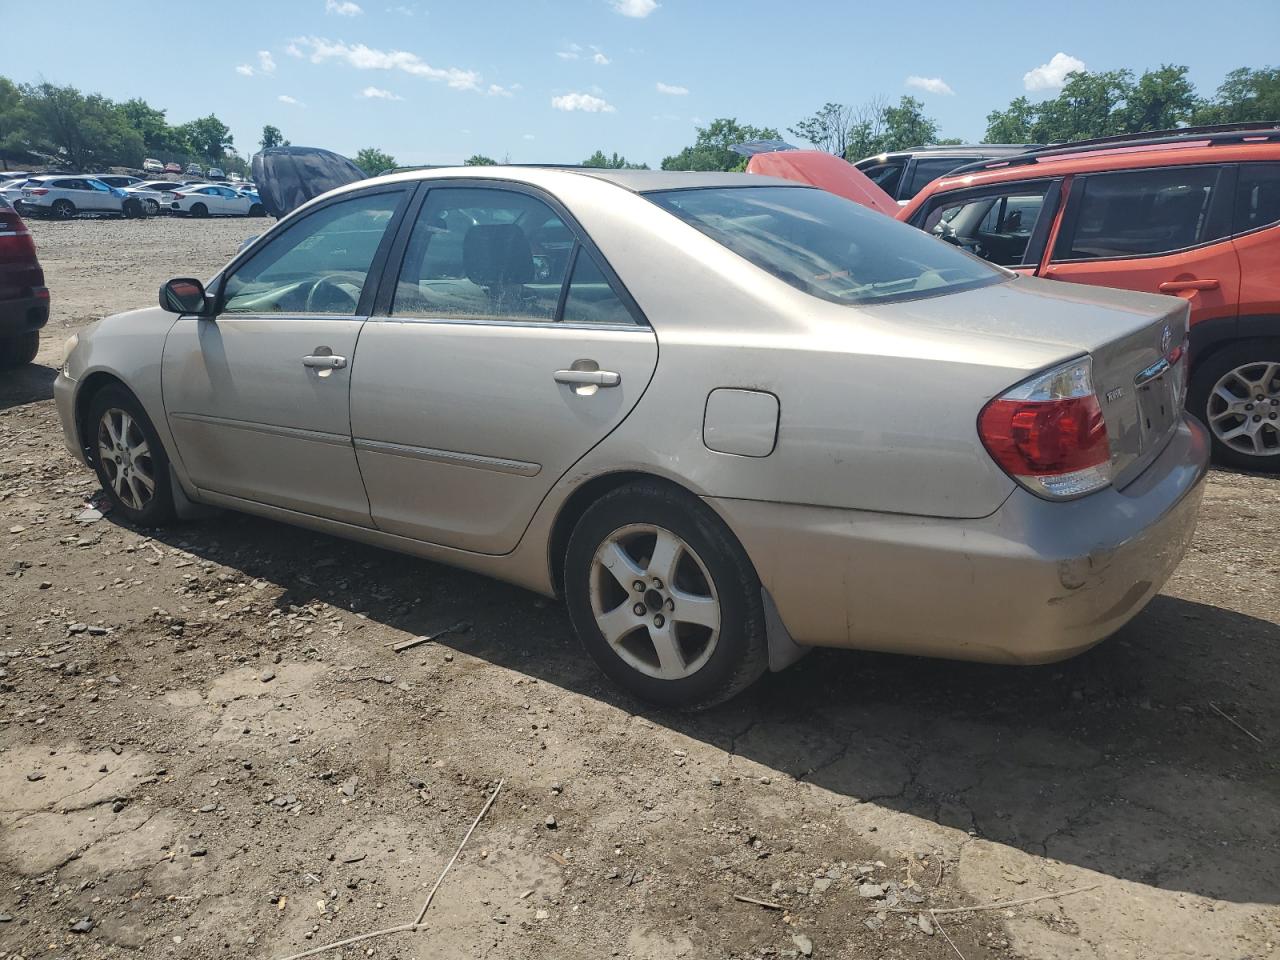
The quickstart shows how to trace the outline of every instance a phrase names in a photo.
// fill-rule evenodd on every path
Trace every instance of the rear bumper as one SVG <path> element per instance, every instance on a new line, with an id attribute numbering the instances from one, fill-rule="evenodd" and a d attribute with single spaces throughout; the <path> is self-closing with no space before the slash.
<path id="1" fill-rule="evenodd" d="M 1209 455 L 1208 435 L 1199 423 L 1186 416 L 1164 451 L 1124 490 L 1109 489 L 1075 501 L 1051 504 L 1019 488 L 993 515 L 977 520 L 951 520 L 734 500 L 711 500 L 744 544 L 796 643 L 1005 663 L 1041 663 L 1074 656 L 1115 632 L 1149 603 L 1179 563 L 1193 537 Z"/>
<path id="2" fill-rule="evenodd" d="M 16 336 L 43 328 L 47 323 L 49 318 L 50 300 L 47 292 L 43 297 L 31 296 L 5 300 L 0 298 L 0 337 Z"/>

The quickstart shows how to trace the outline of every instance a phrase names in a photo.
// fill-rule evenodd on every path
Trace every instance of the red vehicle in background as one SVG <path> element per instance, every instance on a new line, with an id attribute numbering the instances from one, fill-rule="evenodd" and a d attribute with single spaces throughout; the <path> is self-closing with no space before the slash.
<path id="1" fill-rule="evenodd" d="M 32 236 L 25 222 L 4 198 L 0 196 L 0 369 L 7 369 L 27 364 L 35 358 L 39 345 L 39 330 L 48 322 L 50 299 L 43 272 L 38 261 Z"/>
<path id="2" fill-rule="evenodd" d="M 1189 410 L 1209 426 L 1218 462 L 1248 469 L 1280 471 L 1280 123 L 1175 130 L 1073 143 L 976 163 L 933 181 L 897 214 L 899 218 L 1019 274 L 1177 296 L 1188 299 L 1191 309 Z"/>

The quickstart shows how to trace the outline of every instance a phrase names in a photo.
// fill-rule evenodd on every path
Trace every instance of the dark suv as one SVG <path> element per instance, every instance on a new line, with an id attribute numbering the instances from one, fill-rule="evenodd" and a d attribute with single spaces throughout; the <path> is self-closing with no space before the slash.
<path id="1" fill-rule="evenodd" d="M 29 229 L 7 200 L 0 196 L 0 370 L 31 363 L 38 351 L 40 330 L 47 322 L 49 315 L 49 293 Z"/>
<path id="2" fill-rule="evenodd" d="M 853 165 L 901 204 L 911 199 L 928 183 L 962 166 L 982 160 L 1015 156 L 1041 145 L 1035 144 L 979 144 L 975 145 L 946 145 L 913 147 L 906 150 L 884 153 L 858 161 Z"/>

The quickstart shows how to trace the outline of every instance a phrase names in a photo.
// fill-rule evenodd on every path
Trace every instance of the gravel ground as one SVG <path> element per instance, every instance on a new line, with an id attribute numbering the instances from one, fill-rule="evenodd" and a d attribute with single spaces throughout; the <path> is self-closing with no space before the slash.
<path id="1" fill-rule="evenodd" d="M 112 520 L 76 521 L 97 483 L 65 453 L 50 394 L 61 338 L 104 313 L 154 302 L 158 284 L 172 275 L 210 276 L 262 222 L 157 220 L 33 224 L 56 310 L 38 364 L 0 380 L 0 907 L 0 957 L 279 957 L 410 920 L 498 781 L 505 785 L 441 887 L 421 931 L 394 933 L 330 955 L 394 958 L 764 958 L 1266 958 L 1280 951 L 1280 548 L 1280 481 L 1215 471 L 1194 546 L 1161 597 L 1117 637 L 1073 661 L 1043 668 L 1006 668 L 821 651 L 727 706 L 697 717 L 648 711 L 604 683 L 577 648 L 560 606 L 473 575 L 247 517 L 223 515 L 149 537 Z M 1016 907 L 928 916 L 924 911 L 1046 896 Z M 397 655 L 389 644 L 451 627 L 456 631 Z"/>

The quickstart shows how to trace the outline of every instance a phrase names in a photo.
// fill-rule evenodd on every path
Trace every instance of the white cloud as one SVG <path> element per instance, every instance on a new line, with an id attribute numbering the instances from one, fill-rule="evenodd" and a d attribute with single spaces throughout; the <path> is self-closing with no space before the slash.
<path id="1" fill-rule="evenodd" d="M 362 98 L 375 99 L 379 99 L 391 101 L 402 101 L 404 98 L 388 90 L 376 87 L 371 85 L 364 88 L 361 92 Z"/>
<path id="2" fill-rule="evenodd" d="M 1025 74 L 1023 78 L 1025 89 L 1029 91 L 1052 90 L 1060 89 L 1064 86 L 1067 74 L 1086 70 L 1086 65 L 1082 60 L 1059 51 L 1046 63 L 1038 66 Z"/>
<path id="3" fill-rule="evenodd" d="M 524 133 L 522 139 L 527 140 L 532 140 L 536 139 L 534 134 L 530 133 Z"/>
<path id="4" fill-rule="evenodd" d="M 257 54 L 259 65 L 259 70 L 265 74 L 271 74 L 275 72 L 276 68 L 276 64 L 270 51 L 266 50 L 260 50 Z"/>
<path id="5" fill-rule="evenodd" d="M 253 76 L 255 72 L 254 68 L 248 64 L 240 64 L 235 67 L 235 72 L 243 76 Z"/>
<path id="6" fill-rule="evenodd" d="M 563 49 L 557 51 L 556 56 L 561 59 L 568 60 L 575 60 L 579 58 L 583 48 L 578 43 L 570 43 L 565 45 Z"/>
<path id="7" fill-rule="evenodd" d="M 286 52 L 290 57 L 300 58 L 304 57 L 304 53 L 295 42 L 290 42 L 286 47 Z"/>
<path id="8" fill-rule="evenodd" d="M 593 113 L 604 112 L 608 113 L 615 112 L 615 107 L 602 98 L 589 94 L 576 92 L 552 98 L 551 104 L 555 109 L 568 112 L 577 111 Z"/>
<path id="9" fill-rule="evenodd" d="M 616 12 L 624 16 L 635 18 L 646 18 L 660 6 L 655 0 L 613 0 L 613 7 Z"/>
<path id="10" fill-rule="evenodd" d="M 277 97 L 277 99 L 280 103 L 288 105 L 295 105 L 300 106 L 304 105 L 300 101 L 289 95 L 282 94 Z"/>
<path id="11" fill-rule="evenodd" d="M 905 86 L 929 93 L 941 95 L 954 95 L 954 90 L 943 80 L 939 77 L 926 77 L 915 75 L 907 76 Z"/>
<path id="12" fill-rule="evenodd" d="M 486 93 L 491 96 L 496 96 L 509 97 L 513 96 L 513 90 L 518 89 L 518 85 L 510 87 L 505 87 L 501 85 L 492 83 L 487 86 Z"/>
<path id="13" fill-rule="evenodd" d="M 326 12 L 335 14 L 346 17 L 354 17 L 362 14 L 363 10 L 359 5 L 351 0 L 326 0 L 325 7 Z"/>
<path id="14" fill-rule="evenodd" d="M 396 6 L 387 8 L 387 12 L 398 14 L 404 16 L 411 17 L 415 15 L 415 8 L 405 5 L 398 5 Z"/>
<path id="15" fill-rule="evenodd" d="M 602 52 L 596 51 L 592 58 L 593 62 L 598 65 L 607 65 L 611 63 L 611 60 Z"/>
<path id="16" fill-rule="evenodd" d="M 688 88 L 678 85 L 671 85 L 661 82 L 657 82 L 656 87 L 658 92 L 669 95 L 682 96 L 689 94 Z"/>
<path id="17" fill-rule="evenodd" d="M 315 37 L 301 37 L 293 43 L 309 51 L 309 59 L 315 64 L 337 59 L 359 70 L 398 70 L 408 74 L 444 82 L 451 88 L 460 90 L 483 91 L 479 72 L 454 67 L 440 68 L 432 66 L 413 53 L 399 50 L 383 51 L 360 44 L 349 45 L 341 41 L 335 42 Z"/>

